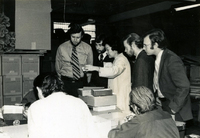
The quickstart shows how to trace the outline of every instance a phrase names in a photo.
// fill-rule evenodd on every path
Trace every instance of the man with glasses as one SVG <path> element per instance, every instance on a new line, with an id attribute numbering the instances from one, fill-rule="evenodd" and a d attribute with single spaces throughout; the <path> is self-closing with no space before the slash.
<path id="1" fill-rule="evenodd" d="M 179 56 L 178 56 L 173 52 L 168 49 L 167 48 L 167 41 L 165 37 L 165 35 L 163 31 L 159 29 L 153 29 L 145 34 L 144 36 L 143 43 L 145 52 L 146 51 L 147 55 L 155 55 L 156 57 L 155 63 L 154 80 L 153 84 L 155 93 L 157 98 L 157 103 L 166 111 L 173 115 L 175 115 L 175 120 L 178 121 L 187 121 L 192 119 L 193 118 L 191 110 L 191 104 L 189 92 L 190 83 L 187 77 L 183 62 L 182 61 Z"/>
<path id="2" fill-rule="evenodd" d="M 133 88 L 129 95 L 130 97 L 130 106 L 135 116 L 127 118 L 127 122 L 123 123 L 123 124 L 118 126 L 118 127 L 111 130 L 108 135 L 108 138 L 179 138 L 179 133 L 175 123 L 171 117 L 169 113 L 165 112 L 160 108 L 156 108 L 155 103 L 155 99 L 153 94 L 149 88 L 142 86 L 140 86 Z"/>

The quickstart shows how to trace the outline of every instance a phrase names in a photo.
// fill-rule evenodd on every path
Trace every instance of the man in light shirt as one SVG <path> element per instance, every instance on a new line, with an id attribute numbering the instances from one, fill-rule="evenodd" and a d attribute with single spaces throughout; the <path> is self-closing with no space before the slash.
<path id="1" fill-rule="evenodd" d="M 90 45 L 82 41 L 82 38 L 84 34 L 84 31 L 80 24 L 70 24 L 70 28 L 68 32 L 70 36 L 70 40 L 67 41 L 60 45 L 57 50 L 55 64 L 55 68 L 57 73 L 61 78 L 65 85 L 65 89 L 64 91 L 73 96 L 78 97 L 78 93 L 76 89 L 81 88 L 89 82 L 90 82 L 91 77 L 91 73 L 87 73 L 87 74 L 83 72 L 82 67 L 86 65 L 93 65 L 93 54 L 92 49 Z M 76 64 L 79 74 L 78 72 L 79 78 L 75 80 L 74 76 L 75 70 L 74 72 L 73 63 L 74 63 L 72 59 L 73 58 L 72 54 L 74 49 L 76 50 L 78 61 L 77 59 Z"/>
<path id="2" fill-rule="evenodd" d="M 175 116 L 175 120 L 178 121 L 187 121 L 192 119 L 193 118 L 191 110 L 191 103 L 189 94 L 189 90 L 190 84 L 185 71 L 184 65 L 182 61 L 179 56 L 178 56 L 167 48 L 167 41 L 165 37 L 165 35 L 163 31 L 159 29 L 153 29 L 148 32 L 144 35 L 143 44 L 145 52 L 146 50 L 147 55 L 155 55 L 156 57 L 155 63 L 154 80 L 154 91 L 156 95 L 157 99 L 157 103 L 158 103 L 162 106 L 163 110 L 164 110 Z"/>

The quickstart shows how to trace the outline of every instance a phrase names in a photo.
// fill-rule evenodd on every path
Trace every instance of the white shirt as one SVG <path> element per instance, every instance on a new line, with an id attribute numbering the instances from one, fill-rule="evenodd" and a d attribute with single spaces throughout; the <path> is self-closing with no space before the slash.
<path id="1" fill-rule="evenodd" d="M 107 55 L 107 51 L 104 52 L 104 53 L 99 54 L 98 59 L 101 60 L 101 56 L 100 58 L 101 54 L 103 55 L 103 59 L 102 57 L 103 61 L 104 59 Z"/>
<path id="2" fill-rule="evenodd" d="M 163 53 L 163 50 L 161 50 L 156 57 L 155 64 L 154 79 L 154 84 L 153 87 L 155 92 L 157 90 L 159 98 L 164 98 L 164 97 L 161 92 L 159 87 L 158 76 L 160 65 L 161 58 Z"/>
<path id="3" fill-rule="evenodd" d="M 62 92 L 56 92 L 43 99 L 37 101 L 32 104 L 28 110 L 28 124 L 29 138 L 94 138 L 98 137 L 97 131 L 96 131 L 93 120 L 92 121 L 92 116 L 86 104 L 80 99 L 66 94 Z"/>
<path id="4" fill-rule="evenodd" d="M 117 107 L 119 107 L 122 111 L 126 113 L 130 113 L 129 106 L 129 94 L 131 90 L 131 76 L 130 65 L 128 59 L 121 53 L 114 59 L 113 64 L 113 66 L 100 68 L 99 72 L 99 76 L 108 78 L 108 88 L 112 89 L 113 93 L 115 93 L 117 97 Z"/>

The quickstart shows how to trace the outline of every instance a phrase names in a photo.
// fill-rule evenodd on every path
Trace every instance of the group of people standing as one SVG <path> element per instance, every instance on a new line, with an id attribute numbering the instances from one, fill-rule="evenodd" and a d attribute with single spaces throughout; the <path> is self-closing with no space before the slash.
<path id="1" fill-rule="evenodd" d="M 97 54 L 93 51 L 90 45 L 81 40 L 84 34 L 84 32 L 81 26 L 77 24 L 72 24 L 69 31 L 70 39 L 59 46 L 56 57 L 56 71 L 65 84 L 65 91 L 69 94 L 78 97 L 77 89 L 89 84 L 96 86 L 100 86 L 112 89 L 117 96 L 117 105 L 122 111 L 129 112 L 129 94 L 132 88 L 139 86 L 145 86 L 151 90 L 156 95 L 157 104 L 162 105 L 163 109 L 167 111 L 171 114 L 174 114 L 177 120 L 184 121 L 192 119 L 191 108 L 189 94 L 189 86 L 190 84 L 185 72 L 184 64 L 178 56 L 167 48 L 168 43 L 165 35 L 163 31 L 159 29 L 154 29 L 140 37 L 137 33 L 132 33 L 124 37 L 122 40 L 115 35 L 106 37 L 105 35 L 98 35 L 95 41 L 95 46 Z M 80 78 L 76 80 L 73 77 L 73 69 L 71 61 L 72 50 L 74 46 L 76 48 L 80 73 Z M 125 52 L 129 57 L 135 56 L 133 68 L 131 68 L 130 63 L 125 55 L 123 53 Z"/>
<path id="2" fill-rule="evenodd" d="M 77 89 L 89 85 L 110 88 L 117 97 L 117 107 L 121 109 L 127 116 L 134 112 L 135 117 L 131 117 L 124 123 L 109 132 L 108 137 L 113 138 L 122 137 L 126 138 L 141 137 L 163 137 L 177 138 L 179 137 L 178 130 L 171 116 L 175 116 L 174 120 L 179 121 L 187 121 L 192 119 L 191 106 L 189 94 L 189 88 L 190 84 L 185 71 L 184 64 L 178 56 L 167 48 L 168 43 L 165 35 L 163 31 L 159 29 L 154 29 L 141 36 L 135 33 L 132 33 L 126 36 L 122 40 L 117 36 L 109 36 L 101 35 L 97 36 L 95 43 L 96 55 L 91 46 L 82 40 L 84 32 L 81 26 L 77 24 L 72 24 L 68 32 L 70 36 L 70 39 L 59 46 L 57 50 L 55 66 L 58 78 L 49 76 L 45 78 L 42 86 L 34 86 L 37 88 L 40 99 L 47 99 L 33 104 L 35 106 L 31 106 L 29 112 L 30 120 L 30 124 L 35 124 L 33 115 L 38 116 L 34 113 L 40 104 L 41 110 L 47 111 L 47 104 L 56 102 L 50 106 L 61 106 L 66 102 L 64 106 L 69 108 L 69 112 L 73 112 L 76 111 L 76 114 L 82 114 L 77 110 L 81 110 L 75 103 L 79 103 L 83 109 L 83 114 L 86 110 L 86 121 L 90 129 L 84 131 L 93 131 L 91 122 L 87 120 L 90 115 L 88 114 L 89 110 L 86 107 L 80 100 L 76 100 L 78 96 Z M 130 57 L 135 56 L 135 61 L 129 61 L 124 54 L 125 53 Z M 63 94 L 53 94 L 57 92 L 63 92 L 68 95 L 66 98 Z M 130 62 L 134 62 L 133 69 L 130 65 Z M 45 89 L 52 88 L 50 92 Z M 58 112 L 59 112 L 57 108 L 53 109 Z M 84 120 L 85 115 L 81 115 Z M 91 133 L 91 137 L 94 136 L 92 132 Z M 89 134 L 85 136 L 90 138 Z M 55 98 L 51 98 L 52 94 Z M 47 124 L 50 125 L 47 119 Z M 66 105 L 68 101 L 70 104 Z M 34 130 L 30 128 L 31 132 Z M 157 130 L 159 126 L 159 133 Z M 68 133 L 63 133 L 64 135 Z"/>

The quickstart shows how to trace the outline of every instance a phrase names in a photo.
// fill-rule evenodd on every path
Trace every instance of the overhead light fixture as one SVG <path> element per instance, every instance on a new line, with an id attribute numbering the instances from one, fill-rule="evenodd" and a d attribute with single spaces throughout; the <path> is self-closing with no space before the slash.
<path id="1" fill-rule="evenodd" d="M 194 5 L 189 5 L 175 8 L 175 11 L 180 11 L 193 8 L 198 7 L 200 6 L 200 4 L 192 4 Z"/>

